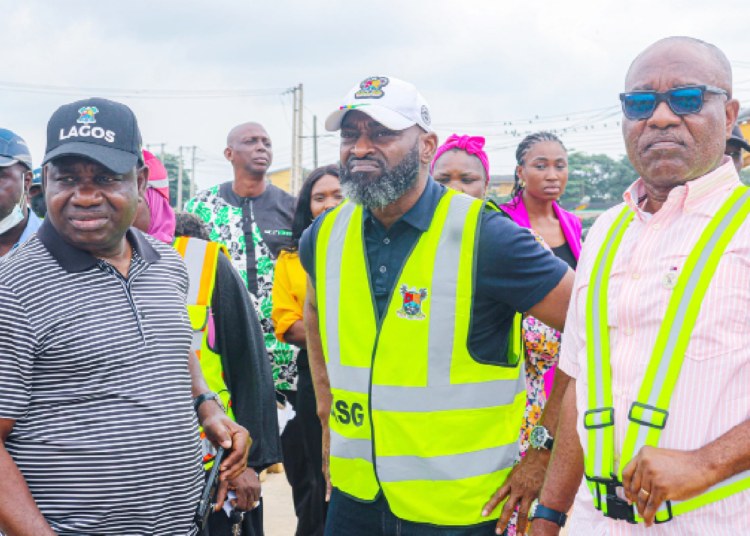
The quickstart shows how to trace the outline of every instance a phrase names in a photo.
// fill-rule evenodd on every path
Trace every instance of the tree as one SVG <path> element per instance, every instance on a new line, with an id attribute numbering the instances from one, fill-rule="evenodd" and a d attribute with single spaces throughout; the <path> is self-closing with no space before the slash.
<path id="1" fill-rule="evenodd" d="M 184 207 L 177 207 L 177 189 L 179 170 L 179 155 L 167 153 L 165 153 L 163 159 L 159 156 L 167 171 L 169 179 L 169 185 L 170 205 L 176 210 L 181 211 Z M 190 170 L 185 168 L 185 160 L 183 156 L 183 175 L 182 184 L 183 204 L 189 200 L 190 192 Z"/>
<path id="2" fill-rule="evenodd" d="M 619 202 L 624 192 L 638 177 L 627 156 L 623 154 L 618 161 L 604 154 L 594 155 L 589 155 L 585 153 L 576 152 L 569 155 L 569 175 L 568 184 L 565 192 L 561 198 L 561 202 L 571 204 L 579 203 L 587 196 L 591 202 Z"/>

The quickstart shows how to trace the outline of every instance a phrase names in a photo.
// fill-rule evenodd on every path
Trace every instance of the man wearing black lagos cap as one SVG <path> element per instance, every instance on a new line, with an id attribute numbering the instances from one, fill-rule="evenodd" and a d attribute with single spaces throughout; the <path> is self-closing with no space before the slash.
<path id="1" fill-rule="evenodd" d="M 299 252 L 309 278 L 305 317 L 309 356 L 324 436 L 324 463 L 332 488 L 325 536 L 483 536 L 503 532 L 517 503 L 523 515 L 540 489 L 549 456 L 548 450 L 514 467 L 519 451 L 519 435 L 527 396 L 520 347 L 520 313 L 527 311 L 556 329 L 562 329 L 574 276 L 569 267 L 544 249 L 530 233 L 499 213 L 486 211 L 483 202 L 441 186 L 428 173 L 438 145 L 429 106 L 413 85 L 391 77 L 374 76 L 355 86 L 326 121 L 328 131 L 340 131 L 341 186 L 347 201 L 317 218 L 301 238 Z"/>
<path id="2" fill-rule="evenodd" d="M 228 481 L 245 471 L 249 442 L 247 431 L 228 418 L 207 388 L 194 353 L 190 352 L 191 330 L 185 303 L 189 276 L 176 250 L 132 228 L 139 198 L 143 196 L 149 175 L 140 150 L 141 139 L 135 116 L 127 106 L 102 99 L 89 99 L 60 107 L 49 121 L 43 171 L 48 213 L 39 231 L 0 263 L 0 530 L 8 536 L 197 535 L 193 519 L 203 481 L 197 428 L 199 421 L 210 440 L 230 451 L 222 466 L 220 497 L 225 495 Z"/>

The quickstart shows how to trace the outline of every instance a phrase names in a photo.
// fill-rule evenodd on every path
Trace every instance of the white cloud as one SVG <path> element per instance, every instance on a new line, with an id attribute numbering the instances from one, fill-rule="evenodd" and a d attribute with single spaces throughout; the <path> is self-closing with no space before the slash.
<path id="1" fill-rule="evenodd" d="M 503 133 L 507 130 L 535 130 L 560 125 L 551 121 L 506 125 L 501 122 L 615 106 L 629 62 L 651 42 L 671 34 L 691 35 L 717 44 L 733 61 L 750 63 L 747 55 L 749 8 L 744 1 L 714 3 L 686 0 L 678 2 L 577 0 L 565 2 L 545 0 L 509 1 L 387 0 L 362 3 L 341 0 L 253 2 L 226 0 L 95 2 L 87 0 L 25 0 L 0 0 L 0 49 L 4 50 L 1 81 L 62 86 L 134 89 L 210 89 L 290 87 L 301 82 L 305 84 L 306 135 L 314 112 L 321 123 L 350 87 L 369 75 L 386 74 L 414 82 L 431 104 L 439 134 L 444 137 L 455 131 L 487 136 L 493 170 L 504 174 L 512 171 L 514 146 L 519 140 Z M 267 96 L 254 98 L 215 100 L 162 100 L 122 99 L 136 111 L 146 143 L 166 142 L 168 151 L 195 144 L 214 157 L 198 165 L 198 183 L 203 186 L 230 179 L 229 167 L 220 160 L 226 134 L 233 125 L 250 119 L 263 122 L 277 147 L 274 168 L 290 164 L 291 110 L 289 97 Z M 37 163 L 43 154 L 46 122 L 56 107 L 77 97 L 0 91 L 0 124 L 26 137 Z M 595 129 L 565 134 L 568 145 L 578 149 L 615 154 L 623 152 L 616 114 L 598 122 Z M 336 137 L 320 139 L 321 164 L 337 159 Z M 740 98 L 750 98 L 750 70 L 744 67 L 735 74 Z M 305 140 L 305 163 L 311 165 L 311 141 Z"/>

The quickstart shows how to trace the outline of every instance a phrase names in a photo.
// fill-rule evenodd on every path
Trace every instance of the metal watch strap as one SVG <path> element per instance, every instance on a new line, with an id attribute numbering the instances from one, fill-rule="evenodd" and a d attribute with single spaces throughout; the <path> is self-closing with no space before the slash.
<path id="1" fill-rule="evenodd" d="M 539 504 L 538 499 L 533 506 L 533 516 L 532 521 L 535 519 L 543 519 L 555 523 L 561 527 L 565 526 L 567 519 L 567 514 L 552 509 Z"/>
<path id="2" fill-rule="evenodd" d="M 554 444 L 554 438 L 550 436 L 546 440 L 543 446 L 546 450 L 551 451 L 552 451 Z"/>
<path id="3" fill-rule="evenodd" d="M 202 394 L 197 397 L 193 400 L 194 409 L 197 413 L 200 406 L 205 402 L 209 400 L 215 400 L 221 409 L 224 410 L 223 404 L 220 398 L 216 393 L 212 392 L 208 392 Z"/>

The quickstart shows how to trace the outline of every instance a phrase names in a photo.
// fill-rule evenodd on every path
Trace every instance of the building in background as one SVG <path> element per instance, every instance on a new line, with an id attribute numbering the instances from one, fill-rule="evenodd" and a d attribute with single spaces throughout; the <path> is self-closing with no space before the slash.
<path id="1" fill-rule="evenodd" d="M 515 183 L 515 179 L 514 175 L 490 175 L 490 178 L 487 190 L 488 195 L 494 198 L 501 198 L 510 196 Z"/>

